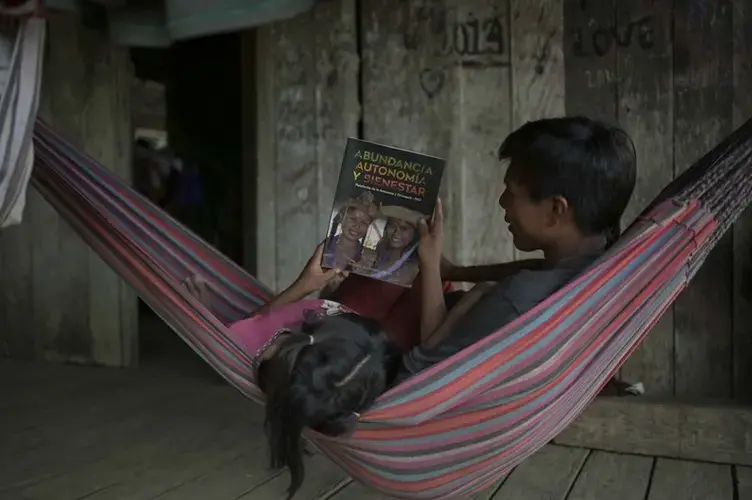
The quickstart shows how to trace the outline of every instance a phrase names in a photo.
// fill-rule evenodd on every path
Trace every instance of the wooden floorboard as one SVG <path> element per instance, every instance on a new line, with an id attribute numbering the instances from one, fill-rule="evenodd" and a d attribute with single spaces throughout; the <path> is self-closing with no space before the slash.
<path id="1" fill-rule="evenodd" d="M 306 460 L 306 478 L 303 484 L 294 497 L 295 500 L 320 500 L 331 496 L 351 481 L 341 470 L 321 455 L 316 455 Z M 286 498 L 289 484 L 289 474 L 285 473 L 278 475 L 271 480 L 241 496 L 236 500 L 281 499 Z"/>
<path id="2" fill-rule="evenodd" d="M 572 448 L 550 445 L 543 448 L 515 469 L 504 482 L 498 492 L 493 498 L 497 500 L 565 500 L 589 454 L 587 450 L 579 448 Z"/>
<path id="3" fill-rule="evenodd" d="M 649 457 L 593 451 L 588 457 L 573 487 L 566 500 L 644 500 L 648 491 L 654 459 Z"/>
<path id="4" fill-rule="evenodd" d="M 135 371 L 85 368 L 13 362 L 0 359 L 3 399 L 0 415 L 0 500 L 248 500 L 285 498 L 290 474 L 270 469 L 263 433 L 263 410 L 220 381 L 192 358 L 172 365 L 176 358 L 164 364 L 152 364 Z M 752 500 L 752 471 L 750 467 L 666 459 L 551 444 L 540 450 L 488 490 L 474 496 L 470 500 L 700 500 Z M 391 498 L 353 481 L 320 453 L 306 459 L 306 480 L 294 500 L 387 500 Z"/>
<path id="5" fill-rule="evenodd" d="M 737 490 L 737 495 L 734 500 L 752 500 L 752 467 L 736 466 L 733 471 L 734 472 L 735 486 Z"/>
<path id="6" fill-rule="evenodd" d="M 733 479 L 731 466 L 726 465 L 658 458 L 653 475 L 650 491 L 647 500 L 730 500 L 734 499 Z"/>

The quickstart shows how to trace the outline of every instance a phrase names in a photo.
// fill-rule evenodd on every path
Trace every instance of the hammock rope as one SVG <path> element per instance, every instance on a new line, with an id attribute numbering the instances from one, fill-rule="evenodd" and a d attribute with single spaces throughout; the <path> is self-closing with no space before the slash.
<path id="1" fill-rule="evenodd" d="M 752 119 L 681 175 L 660 194 L 610 251 L 579 277 L 521 318 L 444 362 L 435 365 L 382 395 L 371 409 L 360 416 L 357 431 L 349 438 L 330 438 L 308 431 L 305 436 L 351 477 L 383 493 L 405 499 L 444 499 L 474 493 L 490 486 L 555 437 L 584 410 L 685 287 L 718 240 L 749 203 L 752 190 Z M 263 395 L 254 384 L 251 358 L 234 339 L 226 325 L 246 316 L 270 298 L 273 292 L 123 183 L 116 176 L 80 152 L 40 120 L 34 135 L 36 162 L 32 183 L 81 236 L 197 353 L 247 397 L 263 404 Z M 207 277 L 216 316 L 198 303 L 179 283 L 194 272 Z"/>

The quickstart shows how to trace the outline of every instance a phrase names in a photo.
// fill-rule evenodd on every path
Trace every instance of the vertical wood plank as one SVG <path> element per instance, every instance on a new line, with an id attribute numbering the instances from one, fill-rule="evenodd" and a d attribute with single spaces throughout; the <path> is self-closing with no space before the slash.
<path id="1" fill-rule="evenodd" d="M 318 28 L 315 32 L 315 46 L 319 48 L 316 61 L 316 112 L 318 118 L 316 122 L 316 155 L 318 163 L 316 219 L 314 223 L 318 236 L 315 244 L 323 239 L 329 226 L 333 201 L 347 137 L 358 135 L 358 126 L 362 116 L 359 99 L 360 61 L 358 35 L 357 0 L 349 0 L 340 3 L 324 2 L 317 6 L 313 12 Z"/>
<path id="2" fill-rule="evenodd" d="M 691 500 L 730 500 L 734 498 L 733 493 L 731 466 L 657 458 L 656 464 L 649 494 L 646 500 L 662 500 L 671 498 Z"/>
<path id="3" fill-rule="evenodd" d="M 272 27 L 272 52 L 266 55 L 275 59 L 275 90 L 273 101 L 275 106 L 276 130 L 276 163 L 270 166 L 275 172 L 273 191 L 276 197 L 277 238 L 276 251 L 276 283 L 281 289 L 293 281 L 320 235 L 315 225 L 317 201 L 317 164 L 315 146 L 315 60 L 318 50 L 313 46 L 311 38 L 313 29 L 311 14 L 305 14 Z"/>
<path id="4" fill-rule="evenodd" d="M 339 0 L 334 2 L 319 3 L 313 10 L 291 19 L 260 28 L 257 54 L 259 58 L 259 216 L 268 217 L 273 203 L 275 223 L 259 220 L 258 241 L 269 238 L 274 240 L 273 245 L 267 241 L 259 251 L 259 268 L 263 270 L 262 280 L 277 289 L 287 286 L 296 278 L 315 247 L 325 236 L 324 221 L 333 201 L 331 193 L 337 178 L 331 172 L 338 172 L 346 138 L 357 134 L 358 111 L 353 89 L 357 89 L 357 47 L 355 33 L 355 0 Z M 262 142 L 270 140 L 267 130 L 272 129 L 273 153 Z M 274 270 L 263 269 L 273 265 Z M 335 166 L 328 164 L 336 159 Z"/>
<path id="5" fill-rule="evenodd" d="M 274 35 L 275 25 L 258 27 L 255 31 L 255 39 L 256 77 L 255 82 L 256 96 L 256 154 L 255 159 L 257 172 L 256 177 L 256 262 L 258 279 L 273 290 L 278 290 L 276 258 L 276 251 L 278 238 L 276 221 L 277 217 L 275 181 L 277 160 L 276 155 L 276 130 L 277 124 L 273 99 L 276 86 L 274 47 Z M 244 87 L 244 95 L 248 95 L 249 88 Z"/>
<path id="6" fill-rule="evenodd" d="M 46 304 L 54 304 L 59 291 L 60 283 L 56 280 L 49 280 L 42 286 L 33 286 L 43 283 L 44 276 L 53 276 L 58 257 L 58 248 L 57 244 L 59 228 L 63 222 L 52 206 L 46 202 L 38 191 L 30 185 L 28 191 L 27 211 L 29 216 L 25 225 L 21 225 L 31 236 L 35 227 L 45 227 L 46 241 L 40 241 L 36 238 L 29 240 L 28 247 L 32 265 L 30 276 L 26 278 L 32 283 L 32 304 L 30 309 L 33 313 L 31 323 L 35 340 L 35 357 L 41 360 L 44 356 L 43 333 L 57 328 L 59 312 L 56 308 L 50 308 Z M 52 68 L 56 61 L 52 54 L 55 48 L 51 47 L 50 38 L 54 32 L 48 23 L 47 40 L 42 71 L 42 83 L 38 115 L 54 128 L 58 127 L 55 118 L 55 93 L 45 90 L 56 86 L 56 77 Z"/>
<path id="7" fill-rule="evenodd" d="M 731 125 L 733 92 L 732 59 L 733 25 L 731 0 L 708 2 L 698 0 L 675 0 L 674 79 L 675 120 L 674 163 L 677 175 L 708 151 L 732 131 Z M 732 377 L 731 325 L 732 249 L 731 234 L 727 234 L 710 254 L 706 262 L 675 304 L 676 396 L 713 397 L 727 397 L 731 395 Z"/>
<path id="8" fill-rule="evenodd" d="M 244 31 L 240 34 L 241 54 L 241 163 L 241 190 L 242 240 L 242 264 L 244 269 L 255 276 L 259 277 L 258 259 L 260 254 L 258 245 L 267 240 L 275 241 L 273 230 L 263 239 L 258 238 L 258 224 L 262 223 L 258 216 L 259 200 L 259 148 L 257 119 L 260 99 L 257 73 L 259 64 L 256 52 L 258 29 Z M 273 221 L 274 217 L 264 217 L 265 222 L 269 220 Z M 263 145 L 268 149 L 269 143 Z M 263 132 L 269 136 L 269 131 Z"/>
<path id="9" fill-rule="evenodd" d="M 609 123 L 614 123 L 616 119 L 616 60 L 615 39 L 612 33 L 615 15 L 614 0 L 564 0 L 564 20 L 565 32 L 564 37 L 566 100 L 566 111 L 568 115 L 582 115 Z"/>
<path id="10" fill-rule="evenodd" d="M 92 358 L 92 340 L 89 325 L 89 251 L 84 243 L 64 220 L 60 218 L 56 233 L 47 231 L 40 227 L 33 228 L 34 236 L 33 246 L 56 248 L 56 252 L 44 255 L 48 260 L 33 268 L 33 285 L 35 292 L 43 292 L 36 304 L 35 312 L 48 316 L 48 327 L 39 333 L 45 358 L 51 360 L 83 361 Z M 82 114 L 88 93 L 93 90 L 87 80 L 87 66 L 89 62 L 84 59 L 82 31 L 75 16 L 68 14 L 60 14 L 51 19 L 48 25 L 49 48 L 50 52 L 47 66 L 43 70 L 50 73 L 50 79 L 43 82 L 51 85 L 42 89 L 42 93 L 55 93 L 52 104 L 53 126 L 77 147 L 84 148 Z M 46 295 L 43 291 L 52 281 L 55 295 Z"/>
<path id="11" fill-rule="evenodd" d="M 82 113 L 82 141 L 88 153 L 103 165 L 114 172 L 125 182 L 130 184 L 132 167 L 131 147 L 133 135 L 131 123 L 131 85 L 132 65 L 127 47 L 115 47 L 103 42 L 101 34 L 83 30 L 81 42 L 88 65 L 89 88 L 87 103 Z M 89 327 L 92 338 L 91 358 L 99 364 L 111 366 L 126 366 L 137 360 L 138 347 L 137 304 L 135 292 L 119 278 L 96 253 L 87 248 L 89 259 Z"/>
<path id="12" fill-rule="evenodd" d="M 617 74 L 618 114 L 620 123 L 634 141 L 637 157 L 637 181 L 634 194 L 623 220 L 623 228 L 631 223 L 673 177 L 673 128 L 672 51 L 671 29 L 672 23 L 672 0 L 622 0 L 617 3 L 616 25 L 622 42 L 617 49 Z M 673 365 L 674 359 L 673 310 L 669 310 L 622 366 L 621 375 L 627 381 L 644 383 L 647 395 L 670 396 L 673 392 Z"/>
<path id="13" fill-rule="evenodd" d="M 445 249 L 449 257 L 463 264 L 513 260 L 513 248 L 497 202 L 503 188 L 503 172 L 496 159 L 499 144 L 511 129 L 511 100 L 509 54 L 509 27 L 508 4 L 506 0 L 441 1 L 421 0 L 407 3 L 396 0 L 363 3 L 363 85 L 364 129 L 366 138 L 445 157 L 449 161 L 442 185 L 442 196 L 445 203 L 447 240 Z"/>
<path id="14" fill-rule="evenodd" d="M 643 500 L 648 490 L 654 459 L 650 457 L 609 453 L 594 450 L 589 456 L 567 500 L 600 500 L 604 499 L 619 500 Z"/>
<path id="15" fill-rule="evenodd" d="M 34 197 L 29 187 L 28 201 L 25 209 L 24 220 L 21 225 L 12 226 L 2 230 L 0 234 L 0 271 L 2 275 L 2 285 L 0 289 L 0 300 L 4 313 L 0 318 L 0 356 L 10 356 L 21 359 L 33 359 L 36 350 L 34 334 L 29 331 L 28 323 L 33 311 L 33 289 L 30 277 L 32 272 L 31 247 L 32 235 L 29 226 L 33 218 L 30 206 Z"/>
<path id="16" fill-rule="evenodd" d="M 460 99 L 454 112 L 458 115 L 454 123 L 453 143 L 461 144 L 461 151 L 454 151 L 457 168 L 461 168 L 464 178 L 462 212 L 462 231 L 456 236 L 460 238 L 459 257 L 464 264 L 476 264 L 501 262 L 514 260 L 514 248 L 512 238 L 504 222 L 504 213 L 497 204 L 504 187 L 504 172 L 497 161 L 497 154 L 500 143 L 512 130 L 511 74 L 509 52 L 510 39 L 508 2 L 504 0 L 464 1 L 457 0 L 457 14 L 456 21 L 459 25 L 472 23 L 474 17 L 480 20 L 480 25 L 485 27 L 487 20 L 494 20 L 502 32 L 500 53 L 492 59 L 478 61 L 479 67 L 470 66 L 460 58 L 461 67 L 458 71 Z"/>
<path id="17" fill-rule="evenodd" d="M 512 102 L 512 129 L 516 129 L 529 121 L 551 117 L 563 116 L 566 112 L 565 99 L 564 24 L 563 0 L 510 0 L 510 51 Z M 515 259 L 527 258 L 542 257 L 541 252 L 521 252 L 515 249 Z"/>
<path id="18" fill-rule="evenodd" d="M 407 2 L 396 0 L 361 1 L 361 33 L 363 130 L 364 138 L 447 158 L 448 162 L 441 188 L 444 206 L 447 237 L 445 247 L 451 260 L 458 257 L 462 215 L 462 170 L 450 155 L 453 146 L 452 129 L 457 81 L 450 54 L 444 55 L 444 46 L 453 46 L 452 41 L 447 33 L 447 25 L 452 22 L 452 14 L 440 0 L 422 0 Z"/>
<path id="19" fill-rule="evenodd" d="M 752 401 L 752 212 L 748 210 L 740 216 L 733 228 L 733 319 L 733 399 L 747 402 Z M 747 0 L 734 0 L 734 83 L 733 124 L 734 128 L 740 126 L 752 116 L 752 40 L 752 6 Z"/>

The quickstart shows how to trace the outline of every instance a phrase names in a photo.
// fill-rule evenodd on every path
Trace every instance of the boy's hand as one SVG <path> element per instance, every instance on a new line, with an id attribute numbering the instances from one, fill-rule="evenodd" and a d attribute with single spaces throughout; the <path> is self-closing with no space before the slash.
<path id="1" fill-rule="evenodd" d="M 423 218 L 419 222 L 418 228 L 420 237 L 418 250 L 421 266 L 440 268 L 443 256 L 443 209 L 440 197 L 437 201 L 434 213 L 429 225 Z"/>
<path id="2" fill-rule="evenodd" d="M 313 255 L 307 263 L 304 269 L 296 281 L 296 284 L 307 293 L 311 293 L 322 289 L 336 276 L 347 276 L 347 271 L 342 271 L 338 269 L 330 269 L 326 270 L 322 268 L 321 264 L 323 253 L 324 241 L 317 246 Z"/>

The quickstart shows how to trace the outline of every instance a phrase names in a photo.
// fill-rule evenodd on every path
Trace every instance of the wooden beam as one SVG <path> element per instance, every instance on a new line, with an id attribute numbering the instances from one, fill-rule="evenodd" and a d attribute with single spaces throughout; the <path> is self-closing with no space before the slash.
<path id="1" fill-rule="evenodd" d="M 713 462 L 752 465 L 752 408 L 719 402 L 702 404 L 693 404 L 678 402 L 661 402 L 640 398 L 604 398 L 598 399 L 572 424 L 553 441 L 557 444 L 582 447 L 609 451 Z"/>

